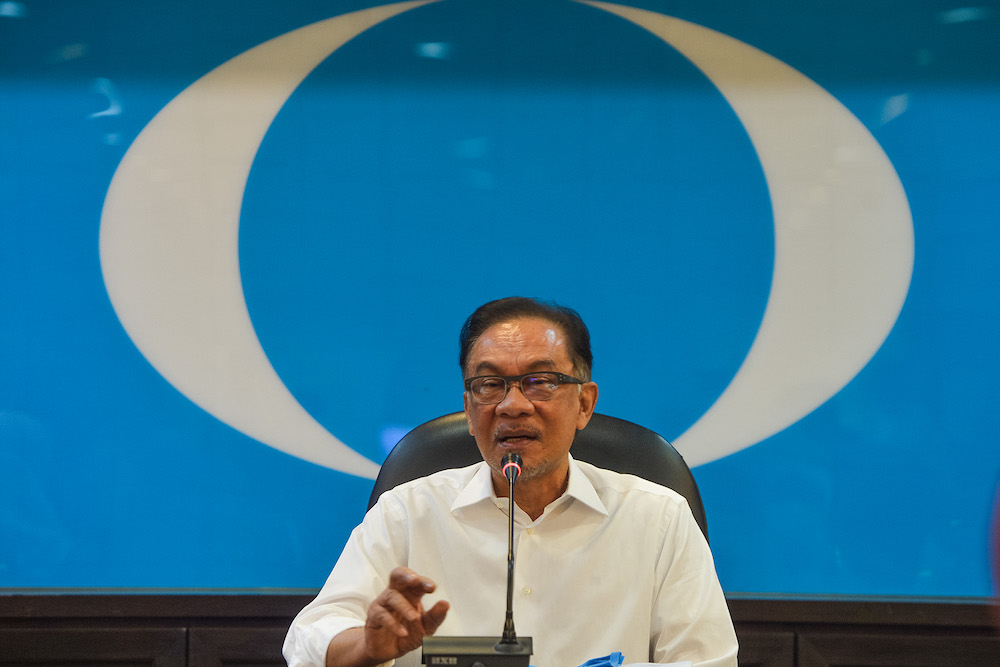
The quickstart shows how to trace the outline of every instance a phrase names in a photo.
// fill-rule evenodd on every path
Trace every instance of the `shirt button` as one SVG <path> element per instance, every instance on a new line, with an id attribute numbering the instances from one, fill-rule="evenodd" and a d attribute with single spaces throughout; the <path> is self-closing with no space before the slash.
<path id="1" fill-rule="evenodd" d="M 529 586 L 526 586 L 522 587 L 521 592 L 523 596 L 530 596 L 531 592 L 532 592 L 530 587 Z"/>
<path id="2" fill-rule="evenodd" d="M 529 535 L 533 535 L 535 531 L 536 530 L 532 527 L 530 527 L 526 529 L 526 531 Z"/>

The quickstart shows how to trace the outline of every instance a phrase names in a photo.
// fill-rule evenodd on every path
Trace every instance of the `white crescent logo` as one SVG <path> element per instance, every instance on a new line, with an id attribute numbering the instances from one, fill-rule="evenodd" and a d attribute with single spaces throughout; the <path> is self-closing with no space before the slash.
<path id="1" fill-rule="evenodd" d="M 379 467 L 331 435 L 294 399 L 265 356 L 247 311 L 239 270 L 238 235 L 243 194 L 254 157 L 275 116 L 302 80 L 337 48 L 374 25 L 433 0 L 418 0 L 366 9 L 312 24 L 265 42 L 216 68 L 178 95 L 146 126 L 125 155 L 108 189 L 101 221 L 100 256 L 104 279 L 113 307 L 131 339 L 158 372 L 194 403 L 242 433 L 293 456 L 359 477 L 374 478 Z M 887 157 L 861 123 L 830 94 L 793 69 L 749 45 L 702 27 L 653 12 L 598 2 L 586 3 L 638 24 L 680 51 L 718 87 L 747 129 L 765 172 L 775 217 L 775 265 L 771 292 L 759 332 L 743 365 L 717 402 L 675 443 L 692 466 L 717 459 L 767 438 L 810 413 L 844 387 L 875 354 L 896 321 L 908 289 L 913 259 L 913 229 L 905 193 Z"/>

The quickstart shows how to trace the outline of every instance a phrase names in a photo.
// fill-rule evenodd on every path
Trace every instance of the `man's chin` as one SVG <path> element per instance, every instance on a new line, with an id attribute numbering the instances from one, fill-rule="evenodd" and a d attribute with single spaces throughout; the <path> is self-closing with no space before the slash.
<path id="1" fill-rule="evenodd" d="M 503 471 L 503 458 L 508 453 L 517 453 L 521 458 L 520 471 L 516 479 L 519 482 L 532 479 L 536 476 L 538 468 L 537 462 L 532 461 L 523 451 L 516 449 L 510 449 L 498 448 L 499 454 L 495 461 L 491 462 L 490 466 L 495 473 L 506 482 L 506 477 Z"/>

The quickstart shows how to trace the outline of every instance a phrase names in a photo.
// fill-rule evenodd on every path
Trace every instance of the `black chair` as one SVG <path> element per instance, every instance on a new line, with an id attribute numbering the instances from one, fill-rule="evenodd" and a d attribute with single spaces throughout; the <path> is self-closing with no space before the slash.
<path id="1" fill-rule="evenodd" d="M 667 441 L 655 432 L 625 420 L 595 413 L 586 428 L 577 432 L 571 451 L 574 458 L 608 469 L 641 477 L 672 489 L 687 499 L 696 520 L 707 539 L 707 522 L 701 497 L 692 473 L 682 457 Z M 417 427 L 402 438 L 388 455 L 377 477 L 368 505 L 370 510 L 383 492 L 403 483 L 445 469 L 463 467 L 482 460 L 474 439 L 469 433 L 465 413 L 459 412 L 440 417 Z"/>

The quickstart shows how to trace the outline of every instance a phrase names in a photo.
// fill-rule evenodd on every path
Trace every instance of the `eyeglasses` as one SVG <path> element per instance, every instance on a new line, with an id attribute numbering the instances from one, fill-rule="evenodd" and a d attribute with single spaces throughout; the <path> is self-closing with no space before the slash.
<path id="1" fill-rule="evenodd" d="M 497 404 L 503 401 L 512 385 L 517 384 L 524 397 L 530 401 L 546 401 L 551 399 L 560 385 L 565 384 L 584 384 L 585 381 L 561 373 L 544 371 L 512 376 L 478 376 L 464 380 L 465 389 L 470 392 L 475 401 L 480 404 Z"/>

